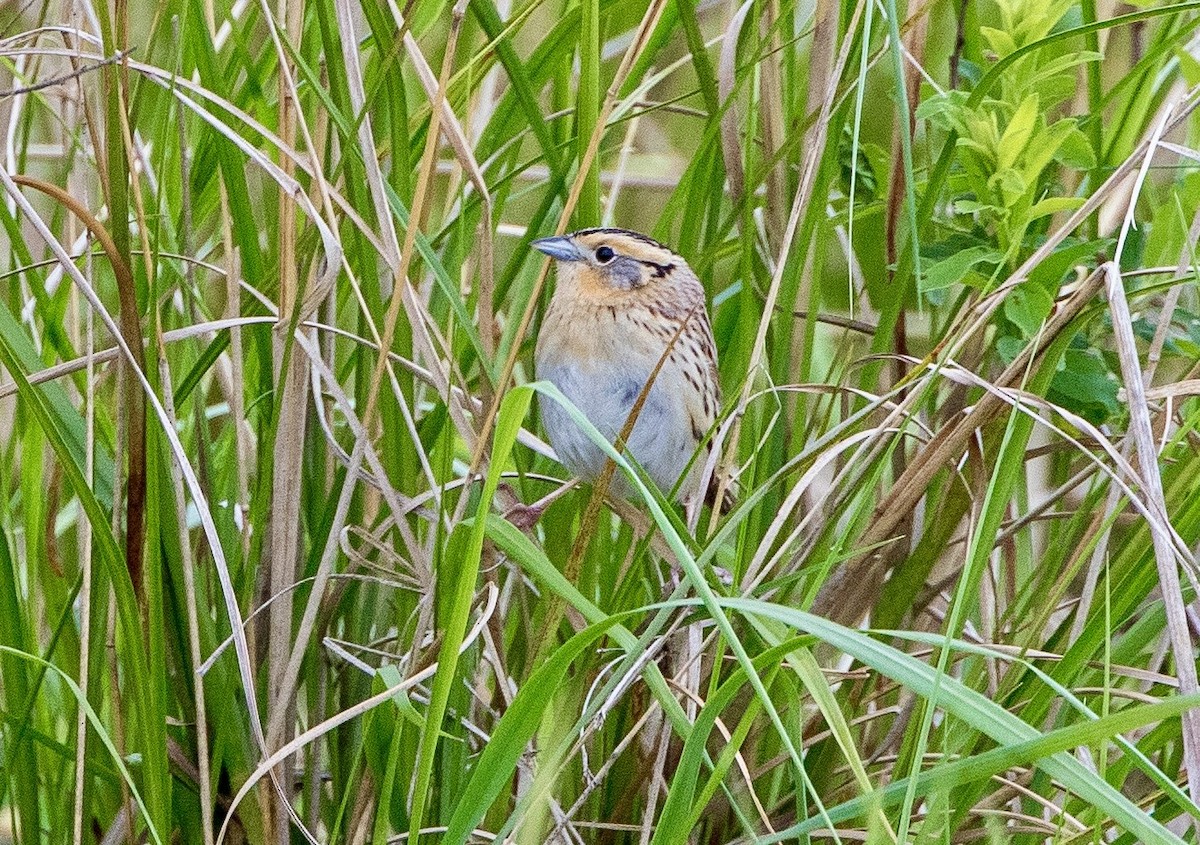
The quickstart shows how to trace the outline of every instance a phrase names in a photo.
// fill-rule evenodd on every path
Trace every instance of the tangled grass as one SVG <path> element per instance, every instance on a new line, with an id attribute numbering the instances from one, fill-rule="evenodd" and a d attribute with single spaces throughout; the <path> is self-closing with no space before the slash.
<path id="1" fill-rule="evenodd" d="M 899 6 L 894 2 L 457 1 L 115 2 L 36 0 L 3 8 L 3 289 L 0 302 L 0 841 L 738 843 L 795 841 L 1180 843 L 1200 832 L 1200 701 L 1195 656 L 1200 490 L 1200 322 L 1194 245 L 1200 232 L 1200 3 L 992 0 Z M 693 525 L 614 451 L 639 493 L 632 503 L 571 489 L 525 531 L 505 517 L 568 480 L 540 435 L 530 352 L 552 281 L 531 239 L 599 223 L 646 231 L 684 254 L 707 285 L 726 408 L 711 436 L 739 479 L 738 506 Z"/>

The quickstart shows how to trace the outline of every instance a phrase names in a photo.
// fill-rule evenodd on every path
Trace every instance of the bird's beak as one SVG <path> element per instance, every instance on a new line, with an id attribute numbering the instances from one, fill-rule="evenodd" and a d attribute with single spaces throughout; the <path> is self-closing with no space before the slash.
<path id="1" fill-rule="evenodd" d="M 559 261 L 578 261 L 584 257 L 582 252 L 570 237 L 562 236 L 557 236 L 538 239 L 531 242 L 532 247 Z"/>

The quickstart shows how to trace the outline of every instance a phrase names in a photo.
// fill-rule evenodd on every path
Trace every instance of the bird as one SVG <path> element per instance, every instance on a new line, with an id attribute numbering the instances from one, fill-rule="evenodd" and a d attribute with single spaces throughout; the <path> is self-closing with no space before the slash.
<path id="1" fill-rule="evenodd" d="M 531 246 L 555 260 L 557 283 L 538 332 L 534 359 L 536 377 L 553 383 L 611 443 L 616 441 L 645 386 L 654 376 L 626 444 L 627 451 L 659 488 L 690 508 L 704 500 L 712 505 L 719 485 L 725 490 L 719 511 L 731 508 L 734 494 L 731 484 L 718 485 L 716 472 L 703 492 L 700 487 L 713 446 L 709 433 L 720 413 L 721 402 L 716 349 L 701 282 L 683 257 L 649 236 L 629 230 L 605 226 L 532 241 Z M 591 483 L 599 477 L 608 457 L 572 419 L 566 408 L 544 393 L 539 399 L 544 427 L 561 464 L 581 479 Z M 619 473 L 609 487 L 618 498 L 629 499 L 633 490 Z"/>

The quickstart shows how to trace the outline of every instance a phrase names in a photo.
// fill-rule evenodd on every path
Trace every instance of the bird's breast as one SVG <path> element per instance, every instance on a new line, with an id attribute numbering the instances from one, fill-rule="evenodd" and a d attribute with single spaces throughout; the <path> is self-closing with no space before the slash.
<path id="1" fill-rule="evenodd" d="M 561 311 L 549 313 L 541 331 L 535 357 L 537 377 L 554 383 L 609 442 L 613 442 L 625 424 L 634 405 L 666 349 L 674 330 L 668 326 L 666 336 L 619 312 L 613 316 L 605 309 L 582 320 L 577 313 L 568 322 Z M 668 489 L 679 475 L 677 452 L 689 456 L 692 448 L 680 449 L 674 441 L 681 427 L 682 404 L 672 365 L 664 365 L 641 408 L 629 445 L 635 456 L 644 465 L 670 453 L 671 467 L 660 473 L 651 472 L 661 486 Z M 545 399 L 541 402 L 546 430 L 561 461 L 584 479 L 593 480 L 606 459 L 557 402 Z M 691 440 L 691 429 L 686 429 L 686 439 Z"/>
<path id="2" fill-rule="evenodd" d="M 666 321 L 652 319 L 650 315 L 632 309 L 606 304 L 554 302 L 548 311 L 538 339 L 536 362 L 540 372 L 543 364 L 552 365 L 559 362 L 569 362 L 586 370 L 602 371 L 610 367 L 644 369 L 647 376 L 666 348 L 675 328 Z"/>
<path id="3" fill-rule="evenodd" d="M 535 363 L 538 377 L 552 382 L 611 440 L 616 435 L 666 347 L 665 340 L 655 349 L 628 326 L 620 314 L 614 319 L 605 314 L 600 319 L 574 320 L 548 332 L 553 324 L 549 322 L 540 334 Z M 654 403 L 648 400 L 641 415 L 654 415 Z"/>

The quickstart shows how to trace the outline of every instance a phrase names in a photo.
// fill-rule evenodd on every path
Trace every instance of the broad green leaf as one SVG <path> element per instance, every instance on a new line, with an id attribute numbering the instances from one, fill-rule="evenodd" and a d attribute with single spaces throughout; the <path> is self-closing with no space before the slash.
<path id="1" fill-rule="evenodd" d="M 1066 134 L 1059 148 L 1055 154 L 1055 159 L 1068 166 L 1080 170 L 1087 170 L 1096 166 L 1096 157 L 1087 136 L 1076 127 L 1072 132 Z"/>
<path id="2" fill-rule="evenodd" d="M 1001 210 L 995 206 L 983 203 L 973 200 L 959 200 L 954 203 L 954 212 L 960 214 L 973 214 L 987 211 L 994 212 Z"/>
<path id="3" fill-rule="evenodd" d="M 1055 373 L 1047 399 L 1079 414 L 1093 423 L 1103 423 L 1107 418 L 1120 412 L 1121 407 L 1118 397 L 1119 386 L 1099 355 L 1092 350 L 1068 349 L 1059 370 Z"/>
<path id="4" fill-rule="evenodd" d="M 1017 47 L 1010 34 L 1004 30 L 986 26 L 981 26 L 979 31 L 994 53 L 1001 58 L 1016 51 Z"/>
<path id="5" fill-rule="evenodd" d="M 995 171 L 988 180 L 988 188 L 995 195 L 999 197 L 1005 206 L 1014 206 L 1028 190 L 1029 184 L 1019 171 L 1011 168 Z"/>
<path id="6" fill-rule="evenodd" d="M 1057 295 L 1060 286 L 1069 273 L 1073 272 L 1074 268 L 1080 265 L 1088 265 L 1095 260 L 1096 255 L 1108 249 L 1111 242 L 1107 240 L 1084 241 L 1070 240 L 1060 247 L 1030 272 L 1029 280 L 1048 291 L 1053 295 Z"/>
<path id="7" fill-rule="evenodd" d="M 1027 282 L 1014 289 L 1005 300 L 1004 309 L 1005 316 L 1019 327 L 1026 338 L 1033 338 L 1038 332 L 1053 306 L 1053 298 L 1047 290 L 1035 284 Z"/>
<path id="8" fill-rule="evenodd" d="M 1034 133 L 1038 118 L 1039 101 L 1037 95 L 1029 95 L 1024 99 L 1011 118 L 1000 140 L 997 152 L 997 170 L 1015 167 Z"/>
<path id="9" fill-rule="evenodd" d="M 961 130 L 961 115 L 967 96 L 961 91 L 950 91 L 933 95 L 920 102 L 914 114 L 918 120 L 928 120 L 946 129 L 953 128 L 957 131 Z"/>
<path id="10" fill-rule="evenodd" d="M 1027 183 L 1034 183 L 1048 164 L 1053 160 L 1055 154 L 1065 139 L 1076 131 L 1074 119 L 1064 118 L 1047 127 L 1039 133 L 1035 143 L 1030 146 L 1028 154 L 1021 169 L 1023 177 Z"/>
<path id="11" fill-rule="evenodd" d="M 1031 220 L 1065 211 L 1072 211 L 1082 206 L 1085 201 L 1083 197 L 1050 197 L 1036 203 L 1031 207 L 1027 216 Z"/>
<path id="12" fill-rule="evenodd" d="M 976 246 L 961 251 L 945 259 L 927 267 L 921 286 L 922 291 L 938 290 L 962 281 L 968 270 L 983 262 L 995 263 L 1002 260 L 1002 255 L 992 248 L 985 246 Z"/>
<path id="13" fill-rule="evenodd" d="M 1189 87 L 1193 87 L 1200 83 L 1200 61 L 1188 50 L 1181 47 L 1175 49 L 1174 53 L 1180 64 L 1181 73 L 1185 81 Z"/>

